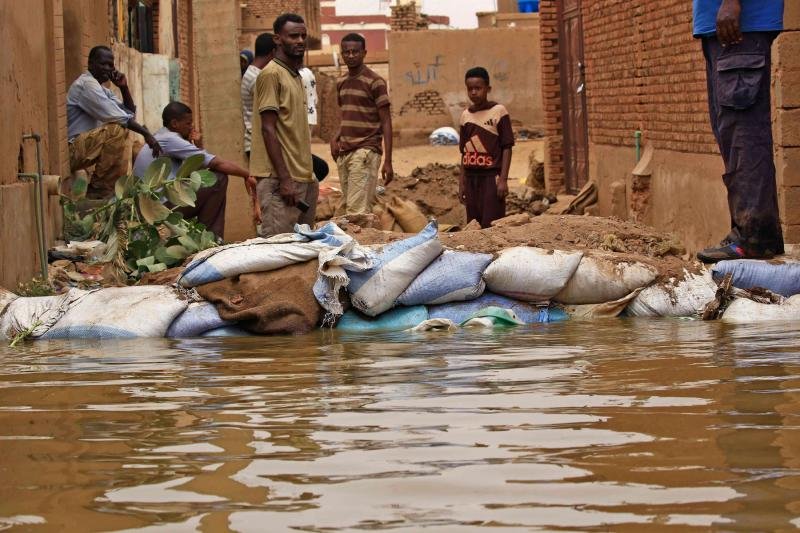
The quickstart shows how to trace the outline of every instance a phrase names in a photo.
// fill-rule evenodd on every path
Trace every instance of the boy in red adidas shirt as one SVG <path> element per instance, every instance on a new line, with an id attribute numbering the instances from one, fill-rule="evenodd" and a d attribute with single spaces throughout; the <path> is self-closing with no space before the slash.
<path id="1" fill-rule="evenodd" d="M 489 74 L 485 68 L 476 67 L 466 71 L 465 80 L 468 96 L 473 105 L 462 112 L 460 129 L 461 173 L 459 181 L 459 199 L 466 207 L 468 221 L 477 220 L 483 229 L 489 227 L 493 221 L 505 217 L 505 199 L 508 193 L 508 178 L 514 141 L 509 113 L 503 105 L 487 100 L 491 89 Z"/>

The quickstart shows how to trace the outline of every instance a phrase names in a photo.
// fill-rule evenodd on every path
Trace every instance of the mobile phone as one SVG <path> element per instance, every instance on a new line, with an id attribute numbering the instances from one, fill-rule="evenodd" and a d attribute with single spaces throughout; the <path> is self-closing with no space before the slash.
<path id="1" fill-rule="evenodd" d="M 298 200 L 297 204 L 296 202 L 296 207 L 301 211 L 305 213 L 309 208 L 309 204 L 302 200 Z"/>

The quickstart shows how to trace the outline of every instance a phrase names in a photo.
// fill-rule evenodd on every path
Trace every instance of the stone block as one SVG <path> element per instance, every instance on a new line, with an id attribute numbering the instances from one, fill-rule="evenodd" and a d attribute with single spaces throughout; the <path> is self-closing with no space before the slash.
<path id="1" fill-rule="evenodd" d="M 775 114 L 775 123 L 774 127 L 775 137 L 775 145 L 783 147 L 800 147 L 800 109 L 778 109 Z"/>
<path id="2" fill-rule="evenodd" d="M 773 45 L 772 50 L 772 60 L 776 69 L 781 70 L 800 70 L 800 32 L 784 32 L 778 36 Z"/>
<path id="3" fill-rule="evenodd" d="M 784 240 L 785 244 L 800 244 L 800 223 L 795 225 L 784 225 L 783 228 Z"/>
<path id="4" fill-rule="evenodd" d="M 778 187 L 800 187 L 800 148 L 790 148 L 778 147 L 775 160 L 777 175 L 776 173 Z"/>
<path id="5" fill-rule="evenodd" d="M 779 205 L 782 223 L 789 225 L 800 225 L 800 187 L 785 187 L 780 190 L 780 205 Z"/>
<path id="6" fill-rule="evenodd" d="M 788 0 L 784 6 L 784 30 L 800 30 L 800 3 L 795 0 Z"/>
<path id="7" fill-rule="evenodd" d="M 778 69 L 776 73 L 775 78 L 774 92 L 775 96 L 775 104 L 776 108 L 800 108 L 800 70 L 782 70 Z"/>

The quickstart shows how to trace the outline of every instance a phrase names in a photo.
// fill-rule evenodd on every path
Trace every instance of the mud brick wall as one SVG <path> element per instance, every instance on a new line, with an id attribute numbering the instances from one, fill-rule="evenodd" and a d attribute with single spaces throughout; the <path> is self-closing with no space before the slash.
<path id="1" fill-rule="evenodd" d="M 412 99 L 408 101 L 400 108 L 399 115 L 402 116 L 414 112 L 423 113 L 427 115 L 448 115 L 447 107 L 439 92 L 434 90 L 427 90 L 416 94 Z"/>
<path id="2" fill-rule="evenodd" d="M 584 0 L 581 9 L 583 28 L 588 120 L 590 143 L 617 146 L 634 146 L 634 131 L 642 130 L 644 143 L 652 143 L 655 148 L 691 153 L 715 153 L 717 148 L 708 120 L 705 68 L 699 41 L 692 38 L 692 4 L 684 0 L 662 0 L 658 2 L 647 0 Z M 543 74 L 543 93 L 550 149 L 548 155 L 548 180 L 563 183 L 563 152 L 559 144 L 562 137 L 561 122 L 561 95 L 558 83 L 559 48 L 558 27 L 558 1 L 542 0 L 540 4 Z"/>
<path id="3" fill-rule="evenodd" d="M 391 7 L 391 31 L 415 31 L 428 29 L 429 24 L 429 20 L 427 16 L 420 13 L 419 7 L 414 1 L 403 5 L 396 5 Z"/>
<path id="4" fill-rule="evenodd" d="M 545 120 L 545 171 L 548 190 L 558 191 L 563 187 L 565 178 L 561 97 L 559 63 L 559 45 L 558 8 L 555 0 L 541 0 L 540 5 L 540 29 L 542 77 L 542 97 Z"/>
<path id="5" fill-rule="evenodd" d="M 785 5 L 784 22 L 785 32 L 779 36 L 773 47 L 774 116 L 773 116 L 776 150 L 776 164 L 780 201 L 781 216 L 784 226 L 784 238 L 787 243 L 800 243 L 800 2 L 789 0 Z"/>
<path id="6" fill-rule="evenodd" d="M 254 41 L 258 34 L 265 32 L 272 32 L 272 26 L 275 19 L 283 13 L 296 13 L 302 16 L 306 22 L 309 35 L 311 49 L 318 48 L 321 33 L 320 16 L 320 0 L 247 0 L 243 5 L 241 14 L 242 28 L 240 39 L 240 46 L 244 48 L 252 48 Z"/>

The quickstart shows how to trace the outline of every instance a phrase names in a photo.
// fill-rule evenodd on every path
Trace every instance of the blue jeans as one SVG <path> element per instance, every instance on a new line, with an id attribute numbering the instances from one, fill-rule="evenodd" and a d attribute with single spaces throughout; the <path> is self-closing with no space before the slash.
<path id="1" fill-rule="evenodd" d="M 771 45 L 778 33 L 772 32 L 743 33 L 744 39 L 740 44 L 722 47 L 715 36 L 702 38 L 702 46 L 706 61 L 710 120 L 725 166 L 724 183 L 727 189 L 731 223 L 730 238 L 743 246 L 747 251 L 761 253 L 769 251 L 780 255 L 784 251 L 782 231 L 779 217 L 773 148 L 770 89 Z"/>

